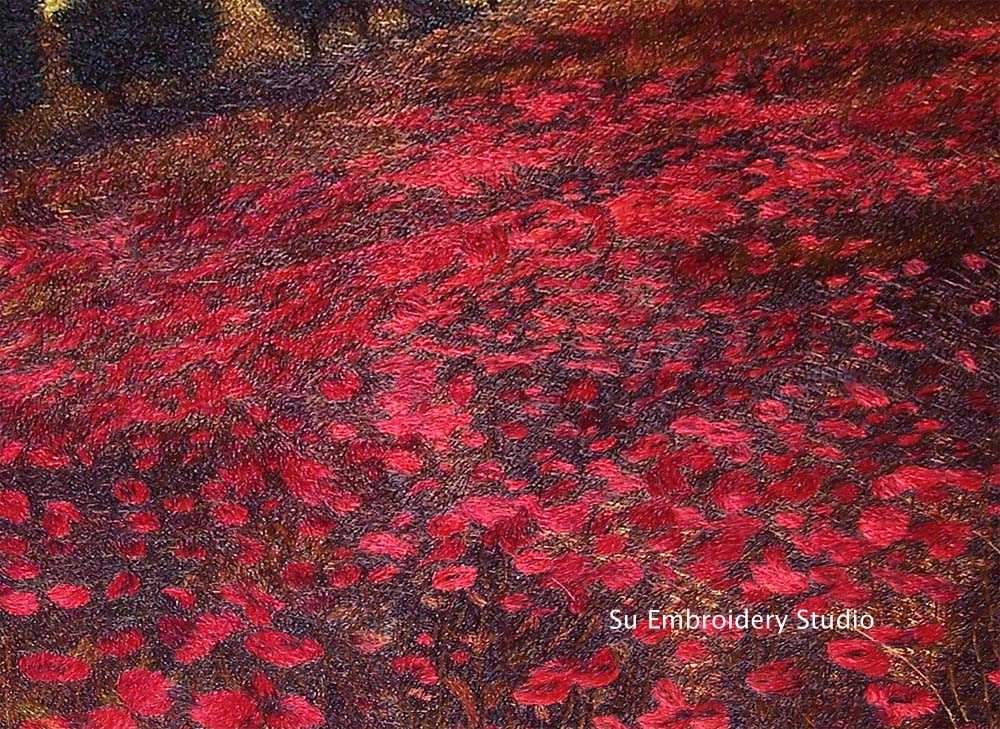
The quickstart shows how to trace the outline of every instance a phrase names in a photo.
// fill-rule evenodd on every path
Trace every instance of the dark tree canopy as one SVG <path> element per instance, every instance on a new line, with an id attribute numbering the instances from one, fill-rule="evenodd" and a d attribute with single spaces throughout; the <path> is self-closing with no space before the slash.
<path id="1" fill-rule="evenodd" d="M 315 53 L 318 49 L 320 34 L 338 18 L 346 15 L 354 20 L 361 34 L 367 38 L 369 32 L 368 25 L 371 8 L 371 0 L 263 0 L 265 6 L 274 18 L 281 24 L 292 28 L 305 37 L 311 53 Z"/>
<path id="2" fill-rule="evenodd" d="M 265 6 L 271 14 L 281 24 L 294 29 L 304 37 L 312 55 L 318 51 L 320 34 L 340 17 L 347 17 L 354 21 L 363 37 L 369 37 L 369 23 L 373 5 L 397 5 L 409 19 L 411 33 L 417 35 L 467 18 L 471 13 L 470 8 L 459 0 L 263 0 Z M 491 0 L 490 6 L 495 8 L 495 2 Z"/>
<path id="3" fill-rule="evenodd" d="M 217 0 L 77 0 L 56 15 L 56 21 L 67 37 L 67 56 L 76 81 L 84 87 L 112 93 L 130 80 L 153 80 L 196 73 L 210 67 L 218 53 L 216 42 L 220 24 Z"/>
<path id="4" fill-rule="evenodd" d="M 38 28 L 40 20 L 39 8 L 35 0 L 0 0 L 0 119 L 24 110 L 37 102 L 41 95 L 42 61 L 38 35 Z"/>
<path id="5" fill-rule="evenodd" d="M 457 0 L 402 0 L 402 7 L 404 14 L 408 16 L 411 27 L 411 32 L 418 35 L 467 19 L 471 12 L 469 7 Z"/>

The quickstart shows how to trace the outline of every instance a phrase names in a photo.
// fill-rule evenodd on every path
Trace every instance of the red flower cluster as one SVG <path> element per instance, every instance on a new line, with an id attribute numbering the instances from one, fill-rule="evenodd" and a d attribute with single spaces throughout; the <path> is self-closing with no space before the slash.
<path id="1" fill-rule="evenodd" d="M 517 702 L 526 705 L 544 706 L 564 702 L 572 688 L 592 689 L 610 685 L 618 678 L 620 671 L 618 660 L 613 651 L 604 647 L 584 662 L 575 662 L 556 659 L 548 662 L 542 666 L 532 669 L 524 683 L 514 691 L 513 696 Z"/>

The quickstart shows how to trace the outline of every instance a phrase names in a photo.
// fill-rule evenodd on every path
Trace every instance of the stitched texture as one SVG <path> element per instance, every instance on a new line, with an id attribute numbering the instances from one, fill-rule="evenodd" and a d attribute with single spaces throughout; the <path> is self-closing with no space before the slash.
<path id="1" fill-rule="evenodd" d="M 1000 727 L 1000 505 L 997 209 L 1000 28 L 987 7 L 885 6 L 885 18 L 868 18 L 865 6 L 757 4 L 699 12 L 697 3 L 622 3 L 620 8 L 557 2 L 506 6 L 389 47 L 337 51 L 307 38 L 311 58 L 245 78 L 217 69 L 208 90 L 146 106 L 134 96 L 116 113 L 93 108 L 74 133 L 39 143 L 26 121 L 12 121 L 0 211 L 0 725 L 19 729 L 531 727 L 626 729 L 978 728 Z M 807 630 L 657 630 L 641 617 L 635 630 L 611 630 L 611 610 L 644 614 L 650 608 L 708 613 L 871 613 L 875 626 Z"/>

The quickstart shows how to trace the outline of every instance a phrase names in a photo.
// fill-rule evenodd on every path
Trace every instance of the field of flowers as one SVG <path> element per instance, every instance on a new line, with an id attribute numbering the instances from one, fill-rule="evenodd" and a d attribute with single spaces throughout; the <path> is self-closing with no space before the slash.
<path id="1" fill-rule="evenodd" d="M 365 104 L 323 107 L 344 88 L 335 84 L 308 107 L 253 108 L 179 127 L 162 136 L 5 172 L 0 212 L 0 724 L 21 729 L 518 727 L 738 729 L 1000 726 L 998 398 L 1000 394 L 998 235 L 1000 24 L 971 15 L 962 22 L 760 42 L 724 52 L 707 41 L 656 57 L 652 35 L 603 15 L 543 26 L 526 10 L 498 41 L 480 37 L 477 55 L 418 66 L 434 84 L 390 98 L 404 81 L 359 82 Z M 608 631 L 609 609 L 870 611 L 874 630 L 771 634 Z M 645 23 L 666 35 L 687 16 L 676 12 Z M 477 60 L 490 74 L 477 86 L 465 65 Z"/>

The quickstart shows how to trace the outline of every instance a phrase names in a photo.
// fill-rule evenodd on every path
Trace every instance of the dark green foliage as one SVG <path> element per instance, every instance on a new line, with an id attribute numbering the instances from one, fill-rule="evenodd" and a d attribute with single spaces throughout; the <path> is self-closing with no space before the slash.
<path id="1" fill-rule="evenodd" d="M 411 35 L 418 35 L 468 18 L 471 14 L 470 8 L 458 0 L 263 0 L 264 4 L 272 15 L 283 25 L 293 28 L 304 37 L 312 55 L 318 52 L 320 34 L 340 17 L 350 18 L 356 25 L 360 34 L 366 39 L 370 36 L 369 21 L 374 5 L 390 6 L 395 5 L 401 8 L 409 20 Z M 496 7 L 496 0 L 490 0 L 490 7 Z"/>
<path id="2" fill-rule="evenodd" d="M 348 16 L 355 22 L 361 35 L 367 38 L 369 34 L 369 19 L 371 8 L 370 0 L 263 0 L 265 6 L 278 22 L 295 30 L 305 38 L 312 55 L 319 51 L 319 35 L 339 17 Z"/>
<path id="3" fill-rule="evenodd" d="M 78 0 L 56 15 L 56 22 L 66 35 L 68 59 L 76 82 L 84 87 L 114 94 L 124 83 L 133 80 L 153 80 L 196 73 L 210 67 L 218 53 L 216 40 L 220 25 L 219 12 L 216 0 Z"/>
<path id="4" fill-rule="evenodd" d="M 25 110 L 37 102 L 41 95 L 42 61 L 38 35 L 38 29 L 40 18 L 38 6 L 34 0 L 0 0 L 0 119 Z"/>
<path id="5" fill-rule="evenodd" d="M 470 15 L 470 9 L 458 0 L 402 0 L 402 9 L 409 19 L 411 30 L 414 34 L 422 34 L 467 19 Z"/>

